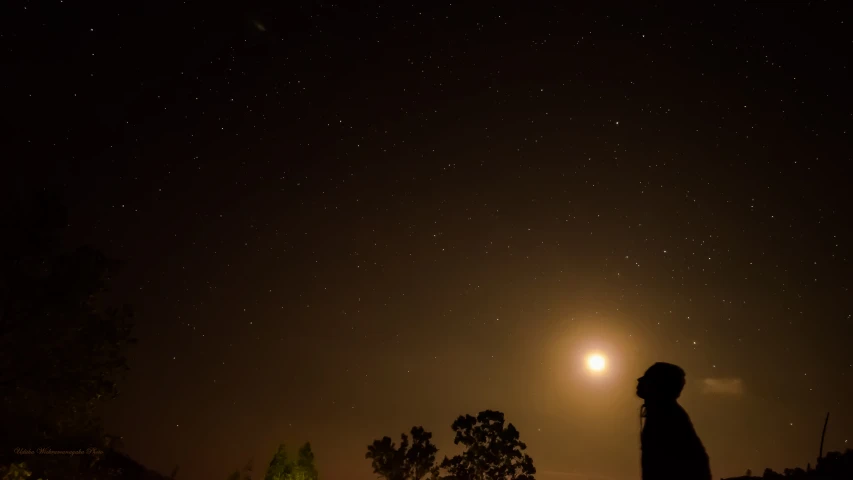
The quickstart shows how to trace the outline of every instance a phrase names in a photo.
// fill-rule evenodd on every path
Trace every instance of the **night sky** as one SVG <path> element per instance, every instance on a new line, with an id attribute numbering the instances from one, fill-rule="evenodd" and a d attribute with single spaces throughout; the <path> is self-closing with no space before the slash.
<path id="1" fill-rule="evenodd" d="M 714 478 L 815 463 L 825 413 L 831 412 L 824 451 L 853 448 L 853 299 L 851 178 L 853 18 L 838 3 L 692 5 L 687 8 L 550 6 L 363 2 L 357 7 L 317 1 L 282 1 L 270 6 L 208 2 L 89 2 L 49 0 L 4 4 L 0 22 L 2 52 L 3 176 L 19 190 L 59 189 L 69 209 L 68 244 L 91 243 L 124 263 L 111 295 L 135 306 L 139 344 L 129 352 L 130 370 L 120 397 L 105 408 L 106 430 L 123 436 L 128 454 L 165 474 L 178 464 L 182 480 L 223 478 L 252 458 L 261 473 L 278 446 L 311 442 L 324 480 L 374 479 L 365 451 L 369 442 L 421 425 L 434 433 L 440 456 L 454 452 L 450 424 L 459 415 L 500 409 L 519 430 L 541 478 L 639 478 L 639 399 L 633 395 L 637 377 L 656 360 L 680 364 L 689 375 L 682 401 L 710 455 Z M 604 372 L 589 372 L 583 358 L 594 351 L 607 357 Z"/>

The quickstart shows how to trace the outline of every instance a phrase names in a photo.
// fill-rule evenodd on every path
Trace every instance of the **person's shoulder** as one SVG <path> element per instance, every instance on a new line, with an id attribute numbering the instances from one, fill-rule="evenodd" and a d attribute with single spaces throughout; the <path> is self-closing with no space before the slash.
<path id="1" fill-rule="evenodd" d="M 678 409 L 679 413 L 678 414 L 688 422 L 692 424 L 692 422 L 690 416 L 686 410 L 682 407 L 681 408 L 680 404 Z"/>
<path id="2" fill-rule="evenodd" d="M 683 423 L 692 423 L 688 414 L 684 408 L 680 404 L 676 403 L 671 407 L 667 411 L 667 416 L 669 421 L 680 424 Z"/>

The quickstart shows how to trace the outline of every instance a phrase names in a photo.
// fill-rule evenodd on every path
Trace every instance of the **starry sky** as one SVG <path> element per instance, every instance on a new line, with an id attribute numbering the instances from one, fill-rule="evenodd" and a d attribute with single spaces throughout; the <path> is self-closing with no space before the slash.
<path id="1" fill-rule="evenodd" d="M 496 408 L 518 427 L 541 478 L 639 478 L 639 399 L 634 397 L 635 380 L 653 361 L 677 362 L 689 375 L 682 401 L 706 446 L 715 477 L 797 466 L 816 460 L 824 414 L 831 412 L 825 451 L 853 447 L 853 318 L 849 181 L 853 39 L 848 8 L 832 2 L 706 4 L 688 7 L 513 4 L 299 1 L 216 5 L 212 2 L 87 2 L 50 0 L 4 4 L 1 20 L 4 171 L 17 190 L 61 189 L 70 210 L 68 243 L 92 243 L 125 263 L 111 294 L 136 306 L 139 344 L 129 354 L 131 370 L 118 398 L 103 411 L 108 431 L 122 435 L 129 455 L 167 474 L 177 463 L 183 480 L 222 478 L 252 457 L 261 472 L 278 445 L 311 442 L 324 480 L 374 479 L 364 454 L 370 441 L 421 425 L 433 433 L 441 454 L 454 452 L 450 425 L 456 416 Z M 606 370 L 595 375 L 584 368 L 584 357 L 593 350 L 607 356 Z"/>

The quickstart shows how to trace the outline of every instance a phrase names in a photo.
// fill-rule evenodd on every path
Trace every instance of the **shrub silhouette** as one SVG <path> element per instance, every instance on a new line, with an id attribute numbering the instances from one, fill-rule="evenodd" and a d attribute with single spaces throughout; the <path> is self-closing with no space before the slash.
<path id="1" fill-rule="evenodd" d="M 848 449 L 844 452 L 829 452 L 824 456 L 818 460 L 816 467 L 813 470 L 809 464 L 805 470 L 799 467 L 791 468 L 785 468 L 782 473 L 776 472 L 770 468 L 766 468 L 761 477 L 752 477 L 748 475 L 741 477 L 733 477 L 723 480 L 741 480 L 761 478 L 767 480 L 779 480 L 783 479 L 790 480 L 846 480 L 853 479 L 853 449 Z"/>

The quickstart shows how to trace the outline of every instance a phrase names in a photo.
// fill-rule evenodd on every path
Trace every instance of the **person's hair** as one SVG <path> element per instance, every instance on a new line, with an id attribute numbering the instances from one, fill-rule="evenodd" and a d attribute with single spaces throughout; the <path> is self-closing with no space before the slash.
<path id="1" fill-rule="evenodd" d="M 653 365 L 645 372 L 644 377 L 651 385 L 658 397 L 677 399 L 680 395 L 686 383 L 686 375 L 683 369 L 674 364 L 659 362 Z"/>

